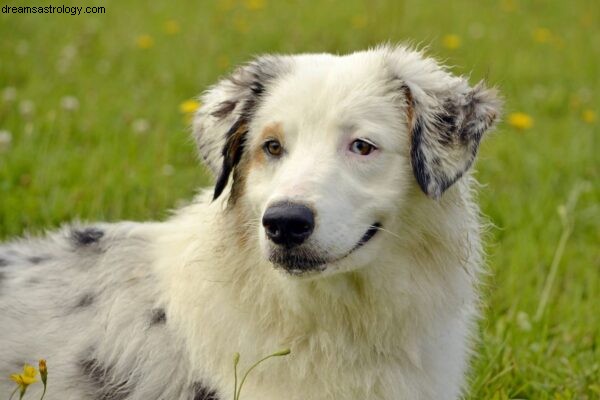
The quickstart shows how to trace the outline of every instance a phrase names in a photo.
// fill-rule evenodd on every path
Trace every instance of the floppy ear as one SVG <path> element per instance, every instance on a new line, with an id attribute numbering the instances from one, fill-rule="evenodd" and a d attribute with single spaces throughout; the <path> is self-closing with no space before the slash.
<path id="1" fill-rule="evenodd" d="M 424 56 L 423 52 L 404 46 L 389 48 L 388 65 L 394 78 L 399 79 L 406 104 L 406 109 L 411 137 L 411 160 L 413 172 L 420 187 L 427 196 L 437 199 L 470 168 L 476 156 L 480 141 L 485 131 L 492 127 L 500 112 L 501 102 L 495 89 L 489 89 L 481 82 L 471 89 L 466 79 L 452 75 L 432 58 Z"/>
<path id="2" fill-rule="evenodd" d="M 242 156 L 249 124 L 260 101 L 261 97 L 275 79 L 287 71 L 289 67 L 288 58 L 279 56 L 260 57 L 249 63 L 236 69 L 230 76 L 220 81 L 204 93 L 200 99 L 202 105 L 196 113 L 193 123 L 193 133 L 201 158 L 216 178 L 213 200 L 218 198 L 227 185 L 230 175 Z"/>
<path id="3" fill-rule="evenodd" d="M 428 196 L 437 199 L 469 169 L 474 161 L 483 135 L 493 124 L 500 112 L 501 102 L 495 89 L 487 89 L 482 82 L 470 89 L 463 78 L 452 78 L 452 84 L 444 87 L 444 90 L 428 92 L 419 88 L 411 89 L 409 83 L 406 88 L 411 134 L 411 161 L 414 174 L 420 187 Z"/>

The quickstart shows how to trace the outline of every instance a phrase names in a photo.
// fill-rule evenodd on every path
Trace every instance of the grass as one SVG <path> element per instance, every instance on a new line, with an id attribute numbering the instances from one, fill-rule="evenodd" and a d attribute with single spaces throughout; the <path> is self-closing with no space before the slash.
<path id="1" fill-rule="evenodd" d="M 316 51 L 345 52 L 384 42 L 410 41 L 429 45 L 429 52 L 451 64 L 454 72 L 471 75 L 472 83 L 483 78 L 500 87 L 506 99 L 506 113 L 523 112 L 532 119 L 534 125 L 504 123 L 484 143 L 477 166 L 483 212 L 494 222 L 488 245 L 490 276 L 484 287 L 485 312 L 468 399 L 600 399 L 600 167 L 599 163 L 600 63 L 600 7 L 595 0 L 560 1 L 522 0 L 478 1 L 322 1 L 317 3 L 264 0 L 201 2 L 106 1 L 101 2 L 108 12 L 102 15 L 0 15 L 0 239 L 42 230 L 70 220 L 161 219 L 182 200 L 189 199 L 198 187 L 209 184 L 208 174 L 198 165 L 180 105 L 234 66 L 257 53 Z"/>

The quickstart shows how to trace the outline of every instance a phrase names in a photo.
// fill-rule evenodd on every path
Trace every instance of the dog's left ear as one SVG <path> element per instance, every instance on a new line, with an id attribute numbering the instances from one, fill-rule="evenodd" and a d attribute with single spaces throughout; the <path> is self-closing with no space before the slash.
<path id="1" fill-rule="evenodd" d="M 489 89 L 481 82 L 471 89 L 465 84 L 454 85 L 454 90 L 428 93 L 419 88 L 411 89 L 407 84 L 405 93 L 408 106 L 409 123 L 411 131 L 411 161 L 414 175 L 420 187 L 428 196 L 437 199 L 469 169 L 474 161 L 484 132 L 492 126 L 500 113 L 501 103 L 495 89 Z"/>
<path id="2" fill-rule="evenodd" d="M 193 134 L 201 157 L 216 179 L 213 199 L 218 198 L 226 187 L 232 172 L 242 157 L 248 128 L 262 97 L 276 78 L 288 71 L 290 67 L 289 58 L 282 56 L 265 56 L 257 58 L 249 63 L 238 68 L 229 76 L 223 79 L 204 93 L 200 99 L 201 105 L 194 118 L 193 125 Z"/>
<path id="3" fill-rule="evenodd" d="M 439 85 L 427 85 L 421 80 L 422 85 L 404 79 L 404 91 L 411 137 L 411 161 L 414 175 L 421 189 L 430 197 L 437 199 L 469 169 L 474 161 L 484 132 L 492 127 L 500 113 L 501 103 L 496 90 L 487 88 L 482 82 L 471 88 L 463 78 L 452 77 L 444 70 L 436 69 L 431 78 L 445 80 Z"/>

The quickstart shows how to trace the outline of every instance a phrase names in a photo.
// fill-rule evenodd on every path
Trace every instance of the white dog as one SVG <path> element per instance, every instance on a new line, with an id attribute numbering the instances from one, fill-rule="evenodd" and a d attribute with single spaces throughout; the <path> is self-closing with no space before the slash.
<path id="1" fill-rule="evenodd" d="M 482 261 L 478 207 L 473 203 L 469 172 L 483 134 L 498 116 L 500 105 L 495 91 L 454 76 L 431 59 L 409 48 L 387 46 L 343 56 L 321 54 L 259 57 L 207 90 L 193 125 L 201 157 L 216 175 L 216 186 L 166 222 L 103 224 L 69 227 L 42 239 L 27 239 L 0 246 L 0 393 L 9 393 L 13 386 L 7 375 L 40 358 L 47 358 L 50 372 L 47 400 L 233 399 L 233 354 L 241 353 L 240 371 L 261 357 L 282 348 L 291 348 L 291 355 L 263 363 L 245 383 L 242 400 L 458 399 L 463 389 L 478 302 L 476 288 Z"/>

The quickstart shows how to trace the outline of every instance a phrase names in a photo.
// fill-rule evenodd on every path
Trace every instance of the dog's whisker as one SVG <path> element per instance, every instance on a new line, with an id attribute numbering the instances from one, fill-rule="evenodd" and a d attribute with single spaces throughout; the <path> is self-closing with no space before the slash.
<path id="1" fill-rule="evenodd" d="M 403 238 L 398 234 L 380 226 L 378 226 L 377 229 L 379 231 L 381 231 L 394 237 L 401 240 Z"/>

